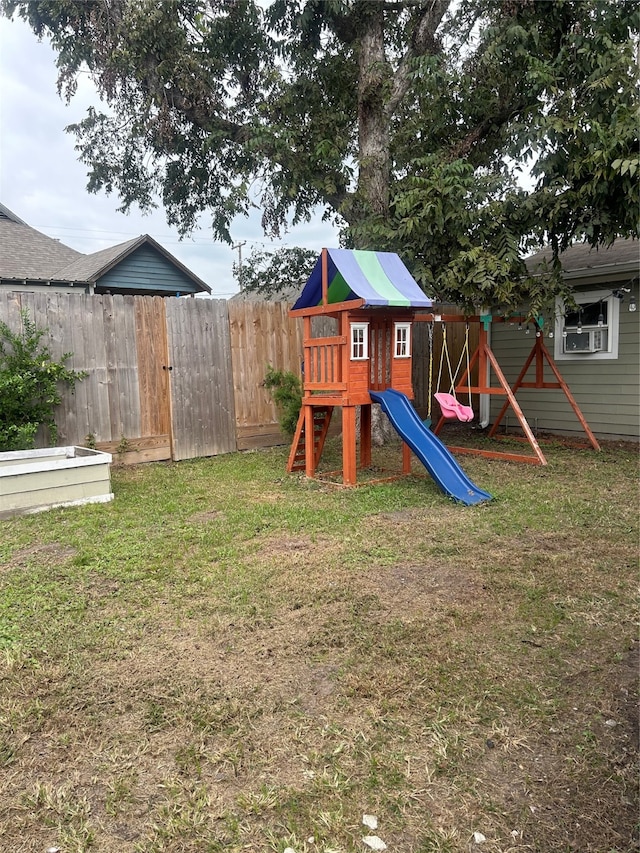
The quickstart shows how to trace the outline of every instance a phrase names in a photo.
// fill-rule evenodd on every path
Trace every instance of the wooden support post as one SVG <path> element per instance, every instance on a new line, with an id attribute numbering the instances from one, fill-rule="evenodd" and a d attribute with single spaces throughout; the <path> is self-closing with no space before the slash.
<path id="1" fill-rule="evenodd" d="M 478 386 L 481 387 L 490 384 L 490 373 L 487 368 L 488 366 L 487 351 L 489 347 L 488 340 L 488 332 L 483 323 L 481 321 L 479 329 L 479 344 L 477 349 L 478 355 Z M 471 360 L 468 368 L 461 380 L 460 385 L 464 385 L 465 378 L 469 386 L 471 383 Z"/>
<path id="2" fill-rule="evenodd" d="M 305 408 L 305 424 L 304 429 L 305 451 L 305 473 L 307 477 L 312 478 L 314 477 L 316 465 L 314 443 L 314 414 L 312 406 L 308 405 Z"/>
<path id="3" fill-rule="evenodd" d="M 350 315 L 348 311 L 344 311 L 341 315 L 340 320 L 340 335 L 345 339 L 346 343 L 341 348 L 340 381 L 346 381 L 348 382 L 352 341 L 350 323 Z"/>
<path id="4" fill-rule="evenodd" d="M 355 406 L 342 406 L 342 431 L 343 453 L 343 485 L 355 485 L 357 478 L 356 445 L 356 411 Z"/>
<path id="5" fill-rule="evenodd" d="M 321 275 L 322 297 L 322 305 L 325 306 L 328 304 L 328 253 L 326 248 L 323 248 L 321 254 Z"/>
<path id="6" fill-rule="evenodd" d="M 360 464 L 362 468 L 366 468 L 371 465 L 372 457 L 372 406 L 370 405 L 362 405 L 360 409 Z"/>
<path id="7" fill-rule="evenodd" d="M 536 355 L 538 346 L 538 338 L 536 338 L 533 349 L 531 351 L 513 387 L 514 394 L 518 390 L 524 377 L 528 371 L 535 356 L 536 358 L 536 375 L 538 378 L 538 363 Z M 501 409 L 494 422 L 488 435 L 491 437 L 495 435 L 498 428 L 509 407 L 509 401 L 507 400 Z"/>
<path id="8" fill-rule="evenodd" d="M 528 441 L 541 465 L 546 465 L 547 461 L 517 401 L 491 349 L 487 346 L 487 354 L 494 371 L 506 393 L 509 402 L 519 422 Z"/>
<path id="9" fill-rule="evenodd" d="M 403 441 L 402 444 L 402 458 L 403 464 L 402 471 L 405 476 L 411 474 L 411 449 L 407 443 Z"/>
<path id="10" fill-rule="evenodd" d="M 312 335 L 312 326 L 311 317 L 303 317 L 303 374 L 303 390 L 304 384 L 308 381 L 313 381 L 315 376 L 315 367 L 311 362 L 311 351 L 309 345 Z"/>
<path id="11" fill-rule="evenodd" d="M 539 340 L 539 346 L 573 410 L 577 417 L 593 449 L 598 451 L 601 449 L 599 444 L 582 413 L 568 386 L 547 350 L 541 337 Z"/>

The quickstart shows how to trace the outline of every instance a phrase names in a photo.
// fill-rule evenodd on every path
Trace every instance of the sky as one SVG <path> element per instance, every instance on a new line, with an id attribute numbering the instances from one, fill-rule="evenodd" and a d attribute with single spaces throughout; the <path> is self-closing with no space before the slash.
<path id="1" fill-rule="evenodd" d="M 230 229 L 234 244 L 244 243 L 241 250 L 213 240 L 207 229 L 206 216 L 199 231 L 181 241 L 176 230 L 168 226 L 162 207 L 145 216 L 136 208 L 126 215 L 117 211 L 119 204 L 118 195 L 90 194 L 86 191 L 87 177 L 86 167 L 77 160 L 73 136 L 64 131 L 65 126 L 82 120 L 88 106 L 100 104 L 88 76 L 81 79 L 77 94 L 68 106 L 57 94 L 55 55 L 47 41 L 39 42 L 25 22 L 0 17 L 0 202 L 33 228 L 87 255 L 147 233 L 212 288 L 213 297 L 227 298 L 239 290 L 231 272 L 240 251 L 245 259 L 253 247 L 267 250 L 286 245 L 318 250 L 338 245 L 337 233 L 331 225 L 321 221 L 321 217 L 291 229 L 280 242 L 269 241 L 261 231 L 258 212 L 248 219 L 238 218 Z"/>

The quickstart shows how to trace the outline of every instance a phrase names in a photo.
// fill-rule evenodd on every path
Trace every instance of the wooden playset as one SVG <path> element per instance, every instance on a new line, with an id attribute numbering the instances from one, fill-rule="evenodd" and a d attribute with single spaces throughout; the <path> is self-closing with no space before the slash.
<path id="1" fill-rule="evenodd" d="M 488 435 L 493 438 L 507 410 L 511 407 L 534 454 L 461 447 L 448 448 L 457 452 L 543 465 L 547 462 L 515 396 L 518 388 L 558 388 L 566 395 L 594 450 L 600 447 L 544 344 L 540 326 L 536 326 L 535 344 L 513 388 L 505 377 L 490 346 L 488 333 L 492 322 L 504 322 L 504 318 L 487 314 L 471 317 L 434 314 L 431 300 L 424 294 L 396 254 L 324 248 L 309 279 L 289 314 L 303 319 L 304 372 L 302 406 L 287 465 L 288 472 L 303 470 L 308 478 L 316 475 L 334 408 L 339 407 L 342 413 L 342 484 L 356 485 L 357 469 L 371 466 L 371 402 L 379 402 L 402 439 L 402 473 L 410 473 L 412 449 L 448 495 L 467 504 L 491 498 L 471 483 L 437 437 L 448 418 L 468 422 L 474 418 L 471 395 L 503 396 L 505 402 Z M 435 325 L 442 328 L 444 348 L 441 356 L 437 390 L 432 394 L 433 364 L 429 372 L 429 396 L 439 403 L 441 415 L 432 431 L 430 416 L 421 423 L 410 404 L 414 396 L 412 382 L 412 329 L 415 322 L 429 322 L 431 344 Z M 446 347 L 446 323 L 480 323 L 479 344 L 471 355 L 467 343 L 453 372 Z M 336 329 L 331 335 L 314 336 L 313 320 L 319 317 L 332 317 Z M 444 354 L 447 359 L 450 382 L 447 392 L 440 389 Z M 553 371 L 553 382 L 545 379 L 545 364 Z M 526 380 L 532 363 L 535 367 L 535 380 Z M 361 408 L 358 443 L 356 409 Z M 467 362 L 458 380 L 465 356 Z"/>
<path id="2" fill-rule="evenodd" d="M 356 483 L 358 463 L 356 425 L 356 408 L 360 407 L 359 463 L 364 469 L 371 464 L 371 390 L 380 391 L 393 388 L 413 399 L 411 344 L 412 321 L 416 310 L 430 308 L 431 304 L 396 254 L 345 250 L 324 249 L 310 278 L 290 313 L 303 318 L 304 374 L 304 392 L 299 420 L 288 463 L 288 471 L 303 470 L 309 478 L 314 476 L 319 462 L 334 407 L 342 407 L 343 483 L 350 486 Z M 337 334 L 329 336 L 312 337 L 312 318 L 321 316 L 335 319 Z M 403 471 L 408 472 L 410 455 L 409 447 L 403 446 Z"/>

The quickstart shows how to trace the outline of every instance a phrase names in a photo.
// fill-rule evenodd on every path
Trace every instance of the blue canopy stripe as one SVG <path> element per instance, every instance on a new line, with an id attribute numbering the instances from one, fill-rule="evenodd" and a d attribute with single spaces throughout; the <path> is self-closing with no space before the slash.
<path id="1" fill-rule="evenodd" d="M 396 288 L 382 267 L 377 253 L 362 251 L 354 251 L 354 257 L 372 287 L 377 293 L 380 304 L 409 307 L 410 300 Z"/>

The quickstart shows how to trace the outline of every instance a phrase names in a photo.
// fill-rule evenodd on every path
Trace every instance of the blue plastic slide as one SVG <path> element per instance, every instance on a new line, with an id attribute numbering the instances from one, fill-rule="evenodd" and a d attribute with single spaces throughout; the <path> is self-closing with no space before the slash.
<path id="1" fill-rule="evenodd" d="M 407 396 L 393 389 L 382 392 L 369 391 L 372 401 L 379 403 L 398 433 L 420 460 L 443 492 L 457 501 L 469 505 L 491 500 L 492 496 L 479 488 L 469 479 L 448 450 L 435 434 L 425 427 Z"/>

